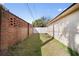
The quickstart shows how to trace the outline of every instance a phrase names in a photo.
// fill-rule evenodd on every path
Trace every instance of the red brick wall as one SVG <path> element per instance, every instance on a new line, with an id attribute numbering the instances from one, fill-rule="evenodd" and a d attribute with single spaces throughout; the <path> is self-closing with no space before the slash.
<path id="1" fill-rule="evenodd" d="M 33 33 L 33 27 L 30 23 L 29 25 L 29 35 L 30 37 Z"/>
<path id="2" fill-rule="evenodd" d="M 32 34 L 32 28 L 31 24 L 28 23 L 14 15 L 8 11 L 2 10 L 1 11 L 2 13 L 1 18 L 3 19 L 0 19 L 1 21 L 1 27 L 0 25 L 1 29 L 1 33 L 0 37 L 1 39 L 0 40 L 1 44 L 0 42 L 1 47 L 1 51 L 2 50 L 8 49 L 8 47 L 16 43 L 17 42 L 18 42 L 25 39 L 26 38 Z"/>

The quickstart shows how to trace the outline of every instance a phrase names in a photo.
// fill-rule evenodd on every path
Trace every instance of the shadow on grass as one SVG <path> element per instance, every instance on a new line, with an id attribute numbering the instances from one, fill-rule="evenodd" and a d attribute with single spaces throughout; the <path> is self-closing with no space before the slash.
<path id="1" fill-rule="evenodd" d="M 42 44 L 42 46 L 43 46 L 55 38 L 53 37 L 51 38 Z"/>
<path id="2" fill-rule="evenodd" d="M 41 56 L 42 54 L 41 53 L 41 49 L 42 41 L 40 39 L 40 35 L 38 34 L 34 34 L 33 36 L 29 37 L 29 38 L 24 40 L 24 41 L 19 44 L 17 44 L 9 48 L 8 53 L 9 51 L 9 55 L 22 56 Z"/>
<path id="3" fill-rule="evenodd" d="M 68 52 L 69 52 L 71 56 L 79 56 L 79 53 L 75 51 L 70 48 L 68 48 Z"/>

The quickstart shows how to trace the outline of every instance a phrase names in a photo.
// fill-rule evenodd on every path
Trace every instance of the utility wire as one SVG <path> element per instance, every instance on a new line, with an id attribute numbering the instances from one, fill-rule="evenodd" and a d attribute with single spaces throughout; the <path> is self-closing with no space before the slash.
<path id="1" fill-rule="evenodd" d="M 31 16 L 33 19 L 34 21 L 34 18 L 31 8 L 30 9 L 28 2 L 27 4 L 28 10 L 31 15 Z"/>

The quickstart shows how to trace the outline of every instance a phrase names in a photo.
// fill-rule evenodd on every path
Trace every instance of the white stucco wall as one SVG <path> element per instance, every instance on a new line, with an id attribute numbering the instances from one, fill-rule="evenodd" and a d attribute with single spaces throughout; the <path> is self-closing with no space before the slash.
<path id="1" fill-rule="evenodd" d="M 54 37 L 61 42 L 67 46 L 71 47 L 72 49 L 78 51 L 79 53 L 79 10 L 76 11 L 68 15 L 63 18 L 60 19 L 54 23 L 53 22 L 54 26 Z M 50 28 L 50 26 L 53 26 L 51 25 L 47 28 Z M 48 33 L 51 35 L 49 31 Z M 51 29 L 51 30 L 52 30 L 53 29 Z M 53 35 L 53 32 L 52 33 Z"/>
<path id="2" fill-rule="evenodd" d="M 51 25 L 47 27 L 47 33 L 51 36 L 55 35 L 52 33 L 54 32 L 53 29 L 53 24 L 51 24 Z"/>
<path id="3" fill-rule="evenodd" d="M 47 27 L 34 27 L 33 29 L 33 33 L 47 33 Z"/>

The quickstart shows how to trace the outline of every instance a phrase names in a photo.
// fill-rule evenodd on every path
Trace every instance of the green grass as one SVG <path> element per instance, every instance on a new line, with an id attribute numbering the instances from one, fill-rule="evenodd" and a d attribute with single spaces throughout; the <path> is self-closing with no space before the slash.
<path id="1" fill-rule="evenodd" d="M 25 55 L 30 56 L 34 55 L 32 56 L 36 55 L 35 56 L 39 55 L 40 57 L 41 53 L 41 48 L 42 40 L 41 42 L 39 34 L 34 34 L 34 35 L 30 37 L 27 39 L 26 39 L 20 43 L 13 46 L 9 48 L 9 55 L 16 55 L 27 56 Z"/>
<path id="2" fill-rule="evenodd" d="M 32 36 L 27 39 L 26 39 L 23 41 L 16 44 L 11 47 L 10 46 L 8 50 L 9 54 L 9 55 L 18 56 L 38 56 L 47 55 L 51 56 L 56 55 L 57 56 L 62 55 L 60 56 L 65 55 L 63 56 L 70 55 L 78 55 L 78 53 L 67 47 L 63 44 L 61 43 L 57 40 L 53 38 L 47 34 L 33 34 Z"/>
<path id="3" fill-rule="evenodd" d="M 55 41 L 59 42 L 59 46 L 64 49 L 65 49 L 66 52 L 69 53 L 70 56 L 79 56 L 79 53 L 78 52 L 73 50 L 70 48 L 66 46 L 62 43 L 57 40 Z"/>

